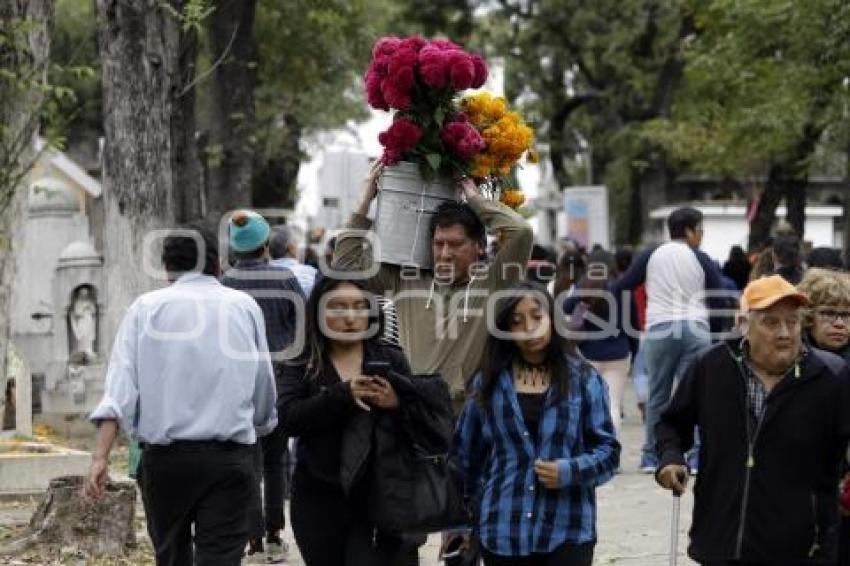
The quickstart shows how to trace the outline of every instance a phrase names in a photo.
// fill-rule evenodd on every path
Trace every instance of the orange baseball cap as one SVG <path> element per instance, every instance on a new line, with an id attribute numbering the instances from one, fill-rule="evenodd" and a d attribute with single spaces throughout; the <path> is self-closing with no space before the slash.
<path id="1" fill-rule="evenodd" d="M 786 298 L 793 298 L 801 307 L 809 304 L 808 298 L 780 275 L 773 275 L 755 280 L 749 283 L 744 290 L 740 302 L 740 308 L 742 313 L 761 310 L 765 309 Z"/>

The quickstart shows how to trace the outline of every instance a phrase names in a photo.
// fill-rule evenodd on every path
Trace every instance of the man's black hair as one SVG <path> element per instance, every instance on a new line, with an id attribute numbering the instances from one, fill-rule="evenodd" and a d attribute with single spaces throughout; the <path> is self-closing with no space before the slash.
<path id="1" fill-rule="evenodd" d="M 696 230 L 697 226 L 703 222 L 703 214 L 698 210 L 689 207 L 685 207 L 674 210 L 669 216 L 667 220 L 668 229 L 671 239 L 682 239 L 686 237 L 686 229 Z"/>
<path id="2" fill-rule="evenodd" d="M 462 226 L 468 238 L 482 245 L 486 245 L 486 233 L 485 226 L 469 205 L 465 203 L 460 203 L 453 201 L 446 201 L 438 206 L 430 221 L 429 228 L 430 237 L 432 240 L 437 227 L 444 228 L 458 224 Z"/>
<path id="3" fill-rule="evenodd" d="M 844 269 L 844 262 L 841 253 L 838 249 L 823 246 L 812 249 L 808 254 L 806 263 L 808 267 L 830 269 L 840 271 Z"/>
<path id="4" fill-rule="evenodd" d="M 166 271 L 172 274 L 181 274 L 189 272 L 196 272 L 201 268 L 203 274 L 215 276 L 218 274 L 219 263 L 218 244 L 212 233 L 203 225 L 196 223 L 189 223 L 179 227 L 180 232 L 165 237 L 163 241 L 161 259 Z M 195 233 L 194 237 L 186 232 Z M 202 260 L 198 260 L 202 253 Z M 199 252 L 199 243 L 202 248 Z"/>
<path id="5" fill-rule="evenodd" d="M 798 236 L 781 236 L 777 237 L 773 245 L 773 251 L 779 263 L 784 266 L 799 266 L 802 262 L 801 244 Z"/>
<path id="6" fill-rule="evenodd" d="M 244 252 L 240 252 L 231 250 L 231 255 L 237 260 L 253 260 L 258 259 L 264 256 L 266 247 L 269 242 L 266 242 L 260 247 L 254 250 Z"/>

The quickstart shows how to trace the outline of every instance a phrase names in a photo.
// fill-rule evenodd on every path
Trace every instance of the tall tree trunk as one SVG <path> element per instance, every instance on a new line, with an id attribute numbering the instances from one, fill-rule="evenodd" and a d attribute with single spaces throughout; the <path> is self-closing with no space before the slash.
<path id="1" fill-rule="evenodd" d="M 38 131 L 39 118 L 43 103 L 43 95 L 37 87 L 45 84 L 49 49 L 49 31 L 53 16 L 53 0 L 1 0 L 0 5 L 0 68 L 5 74 L 0 77 L 0 384 L 5 387 L 6 359 L 10 329 L 9 307 L 12 283 L 15 273 L 14 244 L 18 239 L 26 211 L 27 190 L 21 186 L 35 159 L 35 142 Z"/>
<path id="2" fill-rule="evenodd" d="M 824 128 L 810 123 L 804 127 L 802 136 L 784 159 L 771 165 L 764 191 L 759 202 L 757 212 L 751 224 L 748 244 L 750 248 L 760 248 L 767 241 L 777 208 L 783 197 L 786 199 L 787 211 L 787 218 L 801 239 L 804 235 L 805 206 L 806 198 L 805 192 L 808 181 L 808 160 L 814 151 Z"/>
<path id="3" fill-rule="evenodd" d="M 157 281 L 151 268 L 159 270 L 158 253 L 153 252 L 150 269 L 142 263 L 146 236 L 155 230 L 172 227 L 176 219 L 175 184 L 178 177 L 173 168 L 182 145 L 175 135 L 175 116 L 180 116 L 180 103 L 176 98 L 185 84 L 180 67 L 183 39 L 180 22 L 156 0 L 98 0 L 98 8 L 104 108 L 108 109 L 104 117 L 105 147 L 103 157 L 103 175 L 105 218 L 105 261 L 107 266 L 106 289 L 107 304 L 105 336 L 111 341 L 127 306 L 140 294 L 156 286 Z M 179 12 L 182 8 L 182 0 L 171 0 L 172 6 Z"/>
<path id="4" fill-rule="evenodd" d="M 253 132 L 255 125 L 254 95 L 257 57 L 253 31 L 257 0 L 218 0 L 209 20 L 209 36 L 214 64 L 219 63 L 214 72 L 210 136 L 207 157 L 209 164 L 206 219 L 213 225 L 217 225 L 222 215 L 233 208 L 251 204 L 251 185 L 255 146 Z"/>
<path id="5" fill-rule="evenodd" d="M 254 176 L 252 190 L 253 196 L 252 201 L 254 207 L 261 208 L 289 208 L 294 207 L 295 203 L 297 179 L 301 161 L 300 143 L 302 132 L 301 126 L 296 116 L 291 113 L 284 113 L 283 118 L 283 123 L 285 127 L 284 143 L 282 148 L 274 155 L 257 160 L 254 167 Z"/>
<path id="6" fill-rule="evenodd" d="M 805 234 L 805 210 L 807 198 L 806 188 L 808 181 L 808 176 L 806 175 L 801 178 L 795 178 L 789 179 L 785 186 L 786 214 L 786 219 L 802 242 Z"/>
<path id="7" fill-rule="evenodd" d="M 755 250 L 761 249 L 767 241 L 775 218 L 775 211 L 784 196 L 784 187 L 780 180 L 779 165 L 775 164 L 770 167 L 765 186 L 759 197 L 756 213 L 751 221 L 748 242 L 748 249 Z"/>
<path id="8" fill-rule="evenodd" d="M 197 36 L 193 33 L 183 35 L 179 65 L 179 80 L 182 85 L 172 111 L 171 133 L 175 148 L 172 154 L 172 168 L 175 174 L 174 187 L 176 203 L 176 220 L 180 223 L 200 219 L 204 216 L 201 192 L 203 188 L 203 177 L 199 155 L 196 121 L 196 90 L 194 83 L 196 72 L 196 65 L 199 48 Z"/>

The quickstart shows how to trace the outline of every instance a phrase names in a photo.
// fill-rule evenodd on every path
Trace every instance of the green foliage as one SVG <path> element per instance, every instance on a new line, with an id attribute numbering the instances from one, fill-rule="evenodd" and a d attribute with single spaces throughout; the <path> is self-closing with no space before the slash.
<path id="1" fill-rule="evenodd" d="M 65 95 L 55 105 L 52 120 L 42 123 L 42 127 L 66 138 L 69 145 L 85 140 L 97 140 L 102 134 L 102 104 L 99 55 L 97 45 L 97 28 L 93 2 L 82 2 L 78 0 L 57 0 L 55 7 L 55 17 L 51 36 L 50 65 L 48 69 L 48 82 L 64 90 Z"/>
<path id="2" fill-rule="evenodd" d="M 258 136 L 267 154 L 272 155 L 285 146 L 289 134 L 282 117 L 291 114 L 303 133 L 338 127 L 353 119 L 362 119 L 367 116 L 360 81 L 367 64 L 372 42 L 379 33 L 375 26 L 381 19 L 375 17 L 374 3 L 366 0 L 292 0 L 285 2 L 261 0 L 258 5 L 255 29 L 259 52 L 258 85 L 256 92 L 257 122 L 261 127 Z"/>
<path id="3" fill-rule="evenodd" d="M 846 139 L 848 91 L 845 81 L 850 74 L 850 4 L 842 0 L 812 0 L 805 2 L 786 0 L 714 0 L 700 4 L 696 14 L 698 34 L 688 46 L 686 80 L 669 119 L 659 120 L 648 125 L 645 132 L 698 171 L 737 176 L 763 171 L 768 164 L 783 160 L 793 152 L 807 127 L 818 133 L 830 127 L 833 140 Z"/>
<path id="4" fill-rule="evenodd" d="M 446 37 L 458 43 L 466 45 L 475 42 L 474 31 L 473 0 L 406 0 L 394 2 L 394 7 L 390 11 L 391 19 L 388 27 L 389 33 L 401 36 L 417 34 L 430 38 L 437 37 Z"/>
<path id="5" fill-rule="evenodd" d="M 32 157 L 31 136 L 41 122 L 41 136 L 47 141 L 47 146 L 63 147 L 65 141 L 63 105 L 74 99 L 75 95 L 72 89 L 45 79 L 42 67 L 32 51 L 30 35 L 42 32 L 37 22 L 26 20 L 6 20 L 0 32 L 0 97 L 14 109 L 14 113 L 4 113 L 4 120 L 0 122 L 0 212 L 4 211 L 9 205 L 15 192 L 34 164 L 37 156 Z M 86 70 L 82 68 L 57 69 L 57 71 L 69 72 L 77 76 L 86 75 Z"/>
<path id="6" fill-rule="evenodd" d="M 181 23 L 182 28 L 184 32 L 192 31 L 199 35 L 203 30 L 204 22 L 215 9 L 215 7 L 210 5 L 210 0 L 187 0 L 180 11 L 176 10 L 168 1 L 163 0 L 159 4 L 161 8 L 170 14 Z"/>
<path id="7" fill-rule="evenodd" d="M 611 145 L 625 137 L 617 134 L 625 124 L 644 120 L 663 111 L 663 95 L 672 80 L 663 74 L 678 50 L 680 27 L 686 9 L 682 1 L 661 2 L 649 0 L 599 0 L 592 2 L 577 0 L 524 1 L 500 0 L 501 9 L 487 18 L 485 35 L 498 51 L 506 54 L 506 90 L 508 97 L 521 103 L 544 137 L 558 132 L 552 130 L 554 120 L 565 112 L 569 128 L 574 134 L 565 138 L 569 152 L 573 156 L 581 151 L 579 139 L 587 140 L 600 157 L 612 152 Z"/>
<path id="8" fill-rule="evenodd" d="M 641 125 L 668 112 L 672 95 L 677 89 L 681 75 L 681 45 L 693 11 L 687 0 L 500 0 L 497 9 L 487 12 L 479 29 L 480 41 L 488 45 L 488 54 L 505 56 L 505 84 L 507 97 L 523 107 L 524 114 L 537 130 L 542 152 L 547 153 L 559 187 L 588 181 L 606 184 L 612 191 L 618 241 L 631 240 L 639 229 L 629 224 L 632 192 L 642 190 L 642 176 L 664 158 L 645 134 Z"/>

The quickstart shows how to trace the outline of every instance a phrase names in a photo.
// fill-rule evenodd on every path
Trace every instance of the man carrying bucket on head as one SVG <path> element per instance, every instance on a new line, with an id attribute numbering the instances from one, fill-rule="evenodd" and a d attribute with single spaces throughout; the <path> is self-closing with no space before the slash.
<path id="1" fill-rule="evenodd" d="M 465 177 L 460 184 L 467 203 L 447 202 L 439 206 L 430 219 L 429 231 L 434 265 L 433 271 L 419 270 L 412 276 L 401 266 L 383 263 L 373 279 L 389 298 L 395 298 L 401 343 L 406 352 L 415 373 L 440 373 L 449 385 L 457 410 L 462 406 L 466 381 L 478 367 L 487 336 L 486 319 L 487 298 L 493 293 L 506 288 L 524 277 L 533 241 L 532 229 L 523 218 L 504 204 L 481 196 L 472 180 Z M 347 228 L 338 238 L 333 267 L 337 269 L 365 271 L 372 263 L 371 251 L 357 232 L 370 229 L 373 223 L 367 218 L 370 203 L 377 195 L 377 180 L 382 167 L 376 162 L 364 181 L 360 203 L 348 223 Z M 491 263 L 486 266 L 480 262 L 486 248 L 486 230 L 501 232 L 503 239 L 499 251 Z"/>

